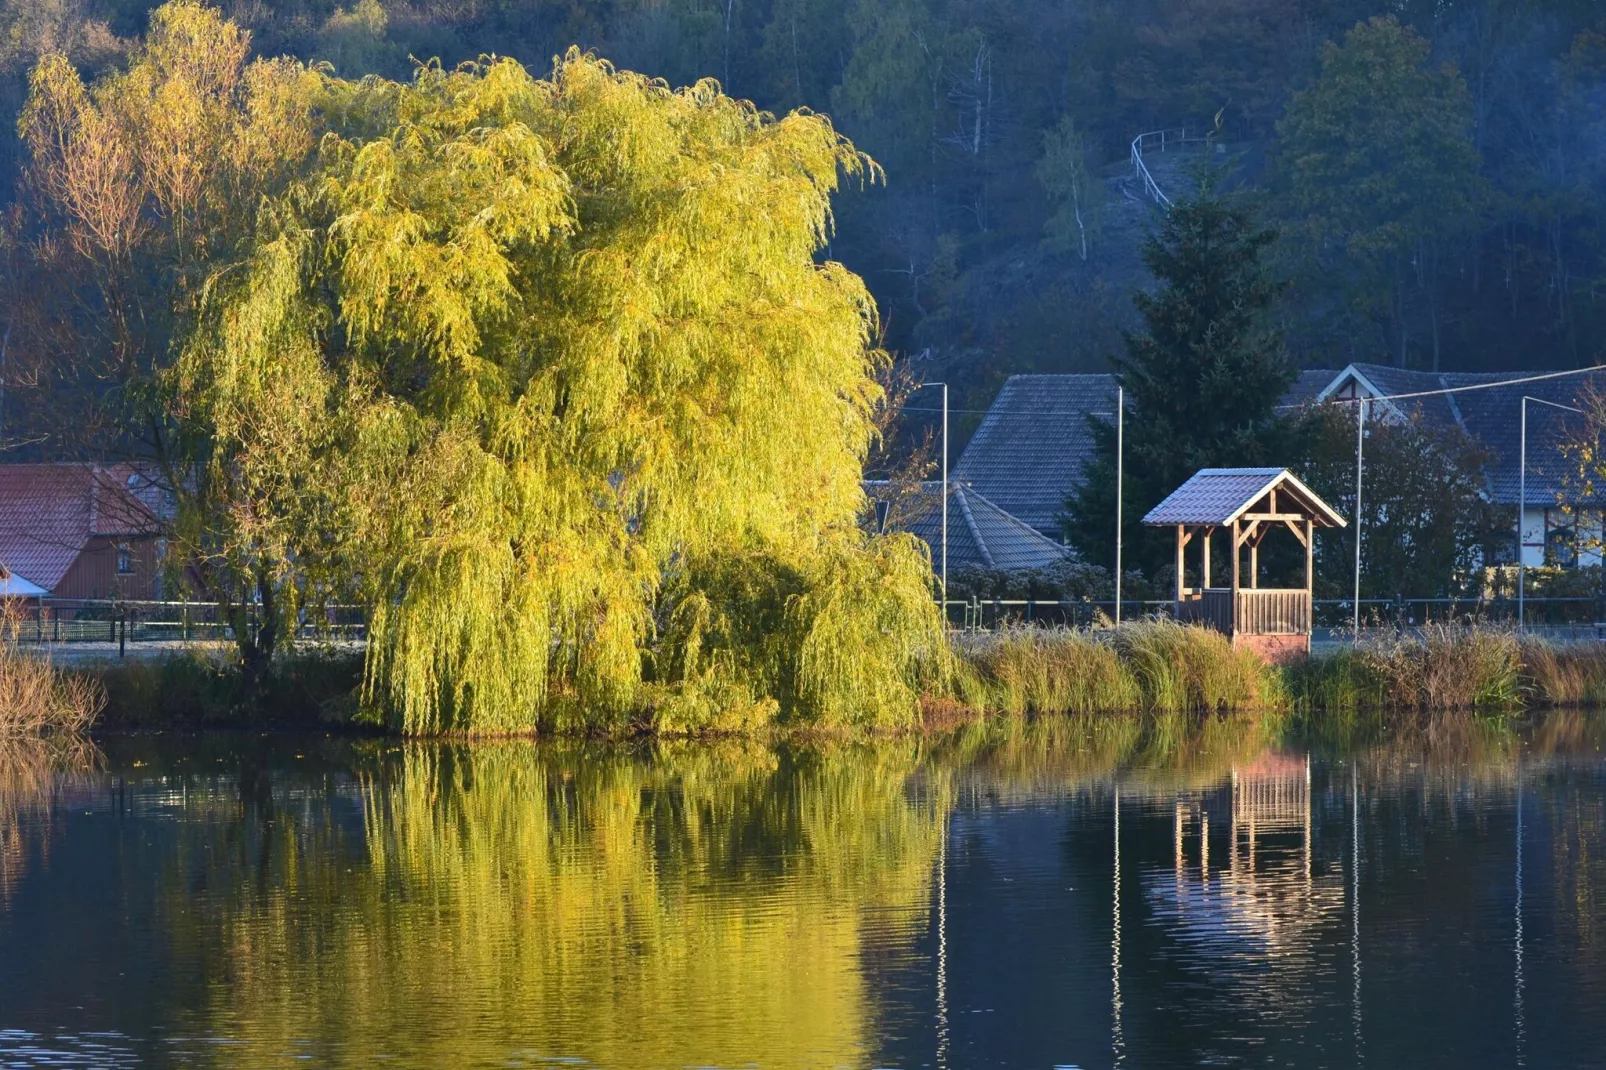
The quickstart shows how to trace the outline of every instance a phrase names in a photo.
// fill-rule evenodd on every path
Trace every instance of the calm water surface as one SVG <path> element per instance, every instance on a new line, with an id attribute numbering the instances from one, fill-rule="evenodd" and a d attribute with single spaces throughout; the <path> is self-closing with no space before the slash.
<path id="1" fill-rule="evenodd" d="M 807 1067 L 1606 1067 L 1606 732 L 1589 720 L 1565 715 L 1520 736 L 1306 753 L 1224 730 L 1179 761 L 1172 746 L 1046 722 L 989 737 L 866 745 L 432 746 L 288 736 L 135 737 L 79 752 L 0 749 L 0 1066 L 394 1066 Z"/>

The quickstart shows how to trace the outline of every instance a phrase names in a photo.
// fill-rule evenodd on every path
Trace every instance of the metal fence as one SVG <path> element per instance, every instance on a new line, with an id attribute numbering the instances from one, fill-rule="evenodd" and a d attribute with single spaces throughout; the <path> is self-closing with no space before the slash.
<path id="1" fill-rule="evenodd" d="M 1088 627 L 1114 619 L 1114 600 L 1021 600 L 973 598 L 969 600 L 950 600 L 943 605 L 949 626 L 969 630 L 986 630 L 1022 625 Z M 1450 624 L 1482 623 L 1515 627 L 1518 619 L 1518 603 L 1513 599 L 1396 598 L 1361 599 L 1360 614 L 1363 629 L 1409 629 L 1437 623 Z M 1597 632 L 1606 633 L 1606 600 L 1589 597 L 1532 597 L 1525 599 L 1522 614 L 1526 630 L 1594 636 Z M 1312 608 L 1314 634 L 1321 637 L 1350 632 L 1353 626 L 1355 604 L 1349 599 L 1315 599 Z M 1174 600 L 1121 600 L 1121 620 L 1132 620 L 1145 617 L 1173 618 L 1175 610 Z"/>
<path id="2" fill-rule="evenodd" d="M 222 618 L 215 604 L 198 602 L 48 599 L 14 600 L 8 608 L 9 640 L 22 644 L 115 644 L 121 653 L 131 644 L 231 641 L 235 638 L 234 624 Z M 366 617 L 361 607 L 343 605 L 301 614 L 294 626 L 295 638 L 359 641 L 366 639 Z M 245 627 L 256 629 L 261 625 L 261 607 L 253 604 L 244 607 Z"/>
<path id="3" fill-rule="evenodd" d="M 215 604 L 177 601 L 118 601 L 45 598 L 11 602 L 8 638 L 15 643 L 60 645 L 111 644 L 124 653 L 130 645 L 203 643 L 234 640 L 234 625 L 222 619 Z M 1020 626 L 1087 628 L 1110 622 L 1116 614 L 1113 599 L 1022 600 L 973 598 L 942 603 L 948 626 L 973 632 Z M 1481 623 L 1516 626 L 1519 607 L 1514 599 L 1378 598 L 1360 600 L 1363 629 L 1410 629 L 1436 623 Z M 1556 635 L 1606 638 L 1606 600 L 1587 597 L 1529 597 L 1523 607 L 1524 629 Z M 342 605 L 300 614 L 293 631 L 297 639 L 361 642 L 367 639 L 367 616 L 361 606 Z M 1312 608 L 1313 634 L 1318 638 L 1338 638 L 1351 632 L 1354 604 L 1348 599 L 1316 599 Z M 1173 600 L 1121 599 L 1120 619 L 1173 618 L 1176 606 Z M 245 606 L 246 628 L 260 627 L 260 606 Z"/>

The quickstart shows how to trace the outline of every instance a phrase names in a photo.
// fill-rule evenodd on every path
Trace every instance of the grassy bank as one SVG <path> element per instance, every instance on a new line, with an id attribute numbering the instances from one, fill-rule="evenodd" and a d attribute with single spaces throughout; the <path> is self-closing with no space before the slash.
<path id="1" fill-rule="evenodd" d="M 1119 630 L 1021 629 L 956 639 L 956 662 L 948 697 L 972 710 L 1011 714 L 1056 713 L 1088 714 L 1138 710 L 1161 713 L 1238 710 L 1281 706 L 1284 698 L 1280 677 L 1252 654 L 1235 648 L 1219 633 L 1163 621 L 1135 623 Z"/>
<path id="2" fill-rule="evenodd" d="M 1428 628 L 1418 633 L 1366 641 L 1284 667 L 1268 665 L 1215 632 L 1164 621 L 1143 621 L 1116 630 L 1022 629 L 954 637 L 949 670 L 924 695 L 918 727 L 935 732 L 992 718 L 1063 714 L 1093 717 L 1139 714 L 1165 718 L 1244 712 L 1268 713 L 1310 729 L 1350 726 L 1360 721 L 1388 726 L 1432 727 L 1450 719 L 1509 713 L 1536 706 L 1606 706 L 1606 644 L 1554 644 L 1494 628 Z M 372 723 L 358 716 L 362 655 L 348 650 L 303 649 L 281 658 L 262 680 L 247 681 L 226 646 L 167 659 L 107 663 L 92 670 L 92 681 L 107 696 L 105 724 L 119 728 L 269 725 L 324 727 Z M 637 716 L 623 732 L 669 734 L 648 710 Z M 745 730 L 822 728 L 816 724 L 765 722 Z M 31 670 L 35 679 L 73 680 L 44 664 Z"/>
<path id="3" fill-rule="evenodd" d="M 949 693 L 929 704 L 939 710 L 943 700 L 975 713 L 1215 713 L 1249 710 L 1279 711 L 1309 722 L 1379 715 L 1390 722 L 1428 724 L 1447 715 L 1510 712 L 1538 706 L 1590 706 L 1606 704 L 1606 645 L 1521 638 L 1511 630 L 1489 627 L 1430 627 L 1414 633 L 1372 639 L 1285 666 L 1270 666 L 1213 632 L 1154 620 L 1111 631 L 1022 629 L 956 640 L 958 664 Z"/>
<path id="4" fill-rule="evenodd" d="M 303 647 L 279 658 L 262 678 L 253 680 L 241 671 L 233 647 L 222 644 L 166 658 L 116 660 L 86 668 L 106 693 L 105 727 L 120 729 L 172 727 L 230 727 L 267 725 L 291 727 L 349 726 L 355 722 L 362 671 L 362 654 L 348 650 Z"/>

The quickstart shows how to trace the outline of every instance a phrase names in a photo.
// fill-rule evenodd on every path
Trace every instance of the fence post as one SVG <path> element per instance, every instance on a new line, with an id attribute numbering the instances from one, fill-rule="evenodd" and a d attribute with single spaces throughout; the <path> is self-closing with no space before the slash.
<path id="1" fill-rule="evenodd" d="M 126 648 L 128 624 L 128 614 L 126 608 L 119 614 L 115 614 L 114 617 L 121 616 L 121 627 L 119 637 L 119 658 L 125 657 L 126 653 Z"/>

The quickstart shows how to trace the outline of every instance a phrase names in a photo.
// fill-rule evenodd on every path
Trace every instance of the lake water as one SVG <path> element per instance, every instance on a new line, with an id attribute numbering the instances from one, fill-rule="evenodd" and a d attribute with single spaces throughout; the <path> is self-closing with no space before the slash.
<path id="1" fill-rule="evenodd" d="M 742 744 L 440 746 L 286 735 L 138 736 L 78 751 L 0 748 L 0 1066 L 729 1067 L 1580 1067 L 1606 1063 L 1606 732 L 1592 719 L 1560 714 L 1528 732 L 1341 750 L 1265 746 L 1248 727 L 1216 726 L 1189 742 L 1177 726 L 1089 731 L 1053 720 L 935 741 L 769 746 Z"/>

